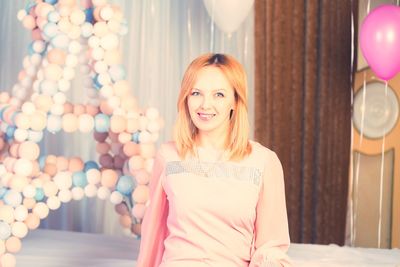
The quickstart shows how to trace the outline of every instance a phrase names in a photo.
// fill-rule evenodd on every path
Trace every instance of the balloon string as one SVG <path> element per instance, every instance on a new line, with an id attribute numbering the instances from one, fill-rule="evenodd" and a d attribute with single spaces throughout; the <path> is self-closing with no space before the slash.
<path id="1" fill-rule="evenodd" d="M 383 187 L 384 171 L 384 167 L 385 147 L 385 142 L 386 124 L 383 128 L 382 148 L 381 149 L 381 161 L 380 178 L 380 182 L 379 203 L 379 212 L 378 233 L 378 248 L 381 248 L 381 238 L 382 218 L 382 208 L 383 200 Z M 384 104 L 385 110 L 387 107 L 388 87 L 388 83 L 389 82 L 385 81 L 385 97 Z"/>
<path id="2" fill-rule="evenodd" d="M 355 181 L 353 189 L 354 209 L 353 213 L 352 228 L 352 245 L 354 246 L 357 231 L 356 226 L 357 219 L 358 201 L 358 192 L 359 176 L 361 160 L 361 154 L 359 151 L 357 154 L 356 170 L 355 177 Z M 363 90 L 361 110 L 361 118 L 360 133 L 360 137 L 358 147 L 360 149 L 363 141 L 364 123 L 365 119 L 366 101 L 366 71 L 364 71 L 363 74 Z"/>
<path id="3" fill-rule="evenodd" d="M 214 52 L 214 14 L 215 0 L 212 0 L 212 10 L 211 15 L 212 13 L 211 18 L 211 30 L 210 47 L 210 51 L 213 52 Z"/>

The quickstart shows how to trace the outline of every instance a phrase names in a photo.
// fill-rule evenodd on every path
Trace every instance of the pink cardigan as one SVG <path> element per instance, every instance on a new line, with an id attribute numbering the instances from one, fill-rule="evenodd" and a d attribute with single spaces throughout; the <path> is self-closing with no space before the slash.
<path id="1" fill-rule="evenodd" d="M 183 161 L 179 158 L 174 143 L 167 143 L 162 145 L 155 159 L 150 187 L 150 201 L 142 225 L 142 236 L 137 267 L 224 266 L 243 266 L 250 267 L 273 266 L 292 266 L 286 253 L 290 243 L 288 229 L 284 189 L 284 182 L 281 164 L 275 153 L 258 143 L 252 141 L 252 153 L 240 162 L 207 163 L 194 158 Z M 213 153 L 213 151 L 198 151 L 204 153 L 203 158 Z"/>

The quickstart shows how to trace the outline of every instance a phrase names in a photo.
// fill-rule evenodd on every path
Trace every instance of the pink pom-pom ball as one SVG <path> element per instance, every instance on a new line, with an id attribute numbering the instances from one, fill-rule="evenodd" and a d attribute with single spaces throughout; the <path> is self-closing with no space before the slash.
<path id="1" fill-rule="evenodd" d="M 133 142 L 128 142 L 124 144 L 123 149 L 125 155 L 129 157 L 130 157 L 141 154 L 140 153 L 140 146 L 137 144 Z"/>
<path id="2" fill-rule="evenodd" d="M 132 172 L 139 169 L 143 168 L 144 164 L 144 159 L 140 156 L 132 156 L 129 160 L 129 168 L 131 171 Z"/>
<path id="3" fill-rule="evenodd" d="M 69 163 L 68 170 L 73 173 L 74 172 L 82 171 L 84 167 L 84 163 L 82 159 L 78 157 L 72 157 L 71 159 L 70 157 Z"/>
<path id="4" fill-rule="evenodd" d="M 64 65 L 66 60 L 66 54 L 63 50 L 55 48 L 49 51 L 47 55 L 47 60 L 48 58 L 49 63 L 53 64 Z"/>
<path id="5" fill-rule="evenodd" d="M 114 167 L 113 162 L 113 157 L 109 154 L 103 154 L 99 157 L 99 161 L 100 165 L 104 168 L 112 168 Z"/>
<path id="6" fill-rule="evenodd" d="M 138 203 L 134 205 L 132 210 L 132 214 L 135 218 L 140 219 L 142 219 L 144 216 L 146 210 L 146 206 L 143 204 Z"/>
<path id="7" fill-rule="evenodd" d="M 143 185 L 147 185 L 149 183 L 151 175 L 146 171 L 147 170 L 141 169 L 137 171 L 134 176 L 138 184 Z"/>
<path id="8" fill-rule="evenodd" d="M 110 151 L 111 145 L 106 142 L 101 142 L 96 145 L 96 151 L 100 154 L 106 154 Z"/>
<path id="9" fill-rule="evenodd" d="M 118 180 L 118 176 L 117 172 L 111 169 L 106 169 L 102 171 L 101 176 L 101 185 L 111 189 L 114 188 Z"/>
<path id="10" fill-rule="evenodd" d="M 20 144 L 18 149 L 18 153 L 21 158 L 24 158 L 28 160 L 35 160 L 39 157 L 40 153 L 40 149 L 39 145 L 33 142 L 27 141 Z"/>
<path id="11" fill-rule="evenodd" d="M 27 216 L 27 217 L 24 222 L 27 225 L 28 229 L 33 230 L 37 228 L 40 224 L 40 220 L 38 216 L 32 213 L 29 213 Z"/>
<path id="12" fill-rule="evenodd" d="M 155 156 L 156 150 L 155 146 L 151 143 L 144 143 L 139 145 L 140 147 L 140 155 L 144 158 L 151 158 Z"/>
<path id="13" fill-rule="evenodd" d="M 138 185 L 132 193 L 132 198 L 135 202 L 136 203 L 146 203 L 149 197 L 149 187 L 145 185 Z"/>
<path id="14" fill-rule="evenodd" d="M 78 120 L 76 116 L 74 114 L 68 113 L 69 114 L 65 114 L 62 119 L 62 125 L 65 132 L 70 133 L 75 132 L 78 128 Z"/>
<path id="15" fill-rule="evenodd" d="M 36 27 L 36 23 L 35 18 L 31 15 L 27 15 L 23 18 L 22 22 L 24 27 L 30 30 L 32 30 Z"/>
<path id="16" fill-rule="evenodd" d="M 120 203 L 116 205 L 115 206 L 115 210 L 118 214 L 123 215 L 128 215 L 129 213 L 128 207 L 127 207 L 126 203 L 122 202 L 123 203 Z"/>
<path id="17" fill-rule="evenodd" d="M 114 158 L 114 167 L 117 169 L 122 169 L 124 164 L 125 160 L 124 158 L 118 155 L 117 154 Z"/>
<path id="18" fill-rule="evenodd" d="M 14 236 L 12 236 L 6 240 L 5 245 L 6 248 L 9 253 L 16 253 L 20 251 L 21 247 L 21 243 L 20 239 Z"/>

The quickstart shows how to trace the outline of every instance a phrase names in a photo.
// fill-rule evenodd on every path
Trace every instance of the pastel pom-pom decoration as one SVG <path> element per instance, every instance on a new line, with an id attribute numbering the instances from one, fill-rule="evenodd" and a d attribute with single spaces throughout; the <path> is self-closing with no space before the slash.
<path id="1" fill-rule="evenodd" d="M 131 176 L 121 176 L 118 181 L 117 185 L 117 189 L 121 194 L 126 195 L 130 195 L 134 187 L 134 182 Z"/>
<path id="2" fill-rule="evenodd" d="M 158 132 L 163 124 L 156 108 L 140 108 L 127 80 L 120 47 L 120 36 L 127 32 L 127 25 L 123 18 L 123 11 L 116 6 L 107 4 L 107 0 L 78 1 L 74 0 L 42 0 L 29 3 L 17 16 L 25 28 L 30 29 L 32 41 L 28 45 L 28 54 L 23 60 L 22 69 L 18 73 L 17 82 L 11 89 L 12 95 L 4 91 L 0 93 L 0 247 L 0 266 L 14 266 L 16 262 L 13 254 L 21 250 L 21 240 L 31 230 L 38 228 L 41 220 L 65 203 L 85 197 L 98 197 L 115 205 L 125 232 L 140 234 L 140 224 L 145 212 L 148 195 L 149 170 L 152 166 Z M 64 131 L 64 139 L 78 131 L 90 137 L 92 131 L 98 157 L 84 161 L 80 156 L 46 155 L 39 143 L 50 136 L 57 138 L 56 134 Z M 82 86 L 76 90 L 83 93 L 77 96 L 82 103 L 75 104 L 69 99 L 71 86 Z M 73 142 L 61 139 L 57 146 L 69 146 Z M 77 85 L 74 79 L 81 79 Z"/>

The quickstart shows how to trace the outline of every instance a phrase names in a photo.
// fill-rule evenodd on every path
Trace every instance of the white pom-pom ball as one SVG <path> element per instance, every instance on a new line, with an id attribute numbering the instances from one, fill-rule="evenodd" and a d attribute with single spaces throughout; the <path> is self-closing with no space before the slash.
<path id="1" fill-rule="evenodd" d="M 29 184 L 24 187 L 23 192 L 24 197 L 29 198 L 33 198 L 36 194 L 36 187 L 31 184 Z"/>
<path id="2" fill-rule="evenodd" d="M 109 188 L 102 186 L 98 189 L 97 194 L 98 198 L 103 200 L 107 199 L 110 195 L 111 193 Z"/>
<path id="3" fill-rule="evenodd" d="M 87 133 L 93 130 L 94 126 L 94 121 L 93 117 L 88 114 L 83 114 L 79 116 L 79 130 L 84 133 Z"/>
<path id="4" fill-rule="evenodd" d="M 27 235 L 28 231 L 28 228 L 26 224 L 22 222 L 16 221 L 18 222 L 14 222 L 11 227 L 12 231 L 12 235 L 13 235 L 19 238 L 23 238 Z"/>
<path id="5" fill-rule="evenodd" d="M 109 6 L 105 6 L 101 8 L 100 13 L 100 17 L 104 20 L 108 21 L 109 20 L 113 17 L 114 13 L 113 9 Z"/>
<path id="6" fill-rule="evenodd" d="M 81 45 L 78 41 L 74 40 L 75 41 L 71 41 L 68 47 L 68 51 L 73 54 L 77 54 L 82 50 L 82 46 Z"/>
<path id="7" fill-rule="evenodd" d="M 112 50 L 117 48 L 119 44 L 119 40 L 117 35 L 115 34 L 108 34 L 106 35 L 100 39 L 100 46 L 104 48 L 106 50 Z"/>
<path id="8" fill-rule="evenodd" d="M 39 203 L 36 203 L 32 211 L 32 212 L 36 215 L 41 219 L 43 219 L 47 217 L 49 213 L 49 208 L 46 204 L 42 202 L 37 202 Z"/>
<path id="9" fill-rule="evenodd" d="M 94 185 L 98 184 L 101 180 L 101 172 L 97 169 L 93 169 L 95 168 L 88 170 L 86 173 L 88 183 Z"/>
<path id="10" fill-rule="evenodd" d="M 29 132 L 27 130 L 23 129 L 21 129 L 17 128 L 14 133 L 14 137 L 17 142 L 22 142 L 28 139 L 29 135 Z"/>
<path id="11" fill-rule="evenodd" d="M 22 9 L 18 11 L 17 15 L 17 19 L 20 21 L 22 21 L 27 14 L 26 10 L 24 9 Z"/>
<path id="12" fill-rule="evenodd" d="M 85 196 L 85 192 L 84 192 L 83 188 L 79 187 L 75 187 L 71 190 L 72 196 L 72 198 L 75 200 L 80 200 Z"/>
<path id="13" fill-rule="evenodd" d="M 28 101 L 23 104 L 21 110 L 22 108 L 22 112 L 26 113 L 28 115 L 32 115 L 36 110 L 35 106 L 32 102 Z"/>
<path id="14" fill-rule="evenodd" d="M 81 34 L 84 38 L 88 38 L 92 35 L 93 31 L 93 27 L 91 23 L 87 22 L 85 22 L 81 27 Z"/>
<path id="15" fill-rule="evenodd" d="M 50 210 L 54 210 L 58 209 L 61 205 L 61 203 L 58 197 L 56 196 L 51 196 L 47 199 L 46 203 Z"/>
<path id="16" fill-rule="evenodd" d="M 60 190 L 65 189 L 69 189 L 72 185 L 72 176 L 70 172 L 60 172 L 56 174 L 53 179 L 54 182 Z"/>
<path id="17" fill-rule="evenodd" d="M 85 193 L 86 196 L 89 197 L 93 197 L 97 195 L 97 188 L 96 186 L 92 184 L 88 184 L 84 189 Z"/>
<path id="18" fill-rule="evenodd" d="M 58 196 L 59 200 L 63 203 L 67 203 L 71 201 L 72 197 L 72 193 L 71 191 L 67 189 L 64 189 L 59 191 Z"/>
<path id="19" fill-rule="evenodd" d="M 88 42 L 89 47 L 93 49 L 99 47 L 100 45 L 100 40 L 97 36 L 91 35 L 93 36 L 89 37 Z"/>
<path id="20" fill-rule="evenodd" d="M 58 81 L 58 87 L 61 92 L 67 92 L 70 88 L 70 81 L 63 79 L 62 79 Z"/>
<path id="21" fill-rule="evenodd" d="M 78 58 L 77 56 L 72 54 L 68 54 L 66 58 L 66 66 L 71 67 L 69 68 L 73 68 L 77 66 L 78 62 Z"/>
<path id="22" fill-rule="evenodd" d="M 57 93 L 53 95 L 53 97 L 54 103 L 59 104 L 63 104 L 65 103 L 67 99 L 66 95 L 62 92 L 57 92 Z"/>
<path id="23" fill-rule="evenodd" d="M 122 202 L 123 198 L 123 196 L 120 192 L 116 191 L 113 191 L 110 196 L 110 200 L 112 204 L 116 205 Z"/>
<path id="24" fill-rule="evenodd" d="M 14 216 L 15 220 L 23 222 L 21 221 L 23 221 L 27 218 L 28 214 L 28 209 L 24 205 L 20 205 L 16 207 L 14 211 Z"/>
<path id="25" fill-rule="evenodd" d="M 80 25 L 85 22 L 85 18 L 86 18 L 85 14 L 82 10 L 78 9 L 74 11 L 73 11 L 70 16 L 70 20 L 73 24 L 78 25 Z"/>

